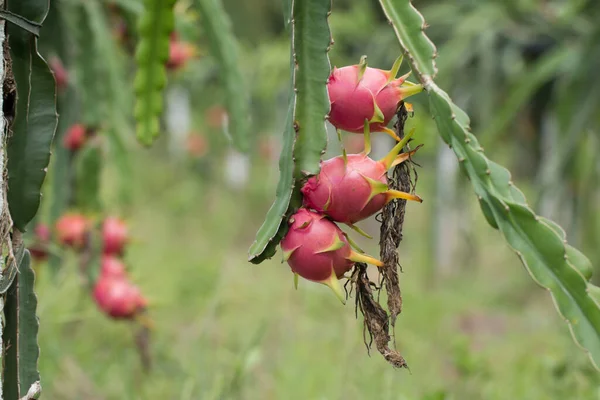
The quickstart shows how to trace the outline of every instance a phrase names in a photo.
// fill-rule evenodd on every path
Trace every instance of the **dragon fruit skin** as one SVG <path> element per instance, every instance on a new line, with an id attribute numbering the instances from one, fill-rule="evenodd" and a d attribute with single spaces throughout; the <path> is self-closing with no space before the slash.
<path id="1" fill-rule="evenodd" d="M 85 126 L 81 124 L 74 124 L 66 131 L 63 140 L 63 146 L 69 150 L 74 152 L 82 148 L 87 140 L 87 130 Z"/>
<path id="2" fill-rule="evenodd" d="M 344 299 L 338 279 L 351 269 L 355 262 L 368 262 L 381 267 L 381 262 L 368 256 L 357 253 L 352 250 L 348 241 L 344 234 L 337 225 L 321 214 L 301 208 L 289 220 L 290 225 L 289 230 L 281 243 L 281 247 L 284 253 L 284 259 L 289 265 L 294 273 L 308 280 L 324 284 L 330 286 L 343 303 Z"/>
<path id="3" fill-rule="evenodd" d="M 304 206 L 325 214 L 333 220 L 351 225 L 373 215 L 383 208 L 385 204 L 393 199 L 398 198 L 422 202 L 421 198 L 411 194 L 389 189 L 387 179 L 387 172 L 390 167 L 404 161 L 407 157 L 406 153 L 398 156 L 398 153 L 406 141 L 404 140 L 391 150 L 386 157 L 378 161 L 373 160 L 365 153 L 338 156 L 322 162 L 320 173 L 308 179 L 301 191 L 304 197 Z"/>
<path id="4" fill-rule="evenodd" d="M 103 250 L 104 254 L 122 254 L 125 246 L 129 239 L 128 228 L 125 222 L 116 217 L 107 217 L 103 222 L 102 228 L 103 246 Z"/>
<path id="5" fill-rule="evenodd" d="M 118 319 L 127 319 L 132 318 L 135 314 L 146 306 L 146 301 L 141 294 L 138 288 L 125 279 L 111 276 L 103 276 L 101 275 L 94 288 L 94 298 L 99 308 L 112 317 Z"/>
<path id="6" fill-rule="evenodd" d="M 355 133 L 363 133 L 366 120 L 372 132 L 385 132 L 397 139 L 396 133 L 386 127 L 396 113 L 400 102 L 410 96 L 422 91 L 422 86 L 414 84 L 404 86 L 407 75 L 394 79 L 400 65 L 397 61 L 392 70 L 388 71 L 367 67 L 365 63 L 338 68 L 334 68 L 329 78 L 327 86 L 331 105 L 329 120 L 336 128 Z"/>
<path id="7" fill-rule="evenodd" d="M 71 214 L 66 214 L 59 218 L 55 226 L 59 243 L 63 245 L 79 249 L 83 247 L 87 242 L 87 233 L 89 226 L 89 222 L 86 217 L 80 214 L 70 213 Z"/>
<path id="8" fill-rule="evenodd" d="M 100 275 L 104 277 L 123 278 L 126 276 L 126 269 L 124 263 L 118 258 L 112 255 L 106 254 L 102 256 Z"/>

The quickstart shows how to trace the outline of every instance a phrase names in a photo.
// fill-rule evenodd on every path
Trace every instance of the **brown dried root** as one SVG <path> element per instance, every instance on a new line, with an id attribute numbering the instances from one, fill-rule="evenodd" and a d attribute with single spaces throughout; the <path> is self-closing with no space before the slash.
<path id="1" fill-rule="evenodd" d="M 357 263 L 353 271 L 352 280 L 355 286 L 356 294 L 356 309 L 361 311 L 364 317 L 364 321 L 365 327 L 369 334 L 370 339 L 367 344 L 366 332 L 363 332 L 365 344 L 369 352 L 374 340 L 377 349 L 390 364 L 397 368 L 409 368 L 405 360 L 398 351 L 390 348 L 388 344 L 390 342 L 388 314 L 375 299 L 373 293 L 374 288 L 378 290 L 374 283 L 370 281 L 367 272 L 367 265 L 363 263 Z"/>
<path id="2" fill-rule="evenodd" d="M 402 234 L 405 212 L 406 200 L 399 200 L 389 202 L 378 216 L 378 220 L 381 224 L 380 233 L 380 255 L 385 266 L 379 269 L 382 275 L 382 282 L 388 295 L 387 305 L 390 314 L 378 303 L 381 288 L 368 279 L 366 264 L 357 263 L 353 271 L 351 281 L 352 288 L 356 291 L 356 310 L 360 310 L 364 317 L 365 328 L 368 332 L 370 339 L 368 343 L 365 332 L 365 344 L 369 351 L 374 341 L 378 350 L 388 362 L 397 368 L 408 368 L 406 361 L 398 351 L 389 347 L 390 337 L 390 323 L 393 331 L 397 316 L 402 312 L 402 299 L 398 273 L 399 264 L 398 247 L 402 239 Z M 407 161 L 396 166 L 388 178 L 388 182 L 391 189 L 409 192 L 414 189 L 416 182 L 416 172 L 409 157 Z M 400 138 L 404 137 L 404 126 L 409 114 L 402 103 L 397 114 L 398 118 L 395 128 L 397 133 Z M 415 171 L 415 185 L 411 180 L 411 171 Z M 377 292 L 377 299 L 376 299 L 373 291 Z M 410 151 L 407 145 L 405 152 Z"/>

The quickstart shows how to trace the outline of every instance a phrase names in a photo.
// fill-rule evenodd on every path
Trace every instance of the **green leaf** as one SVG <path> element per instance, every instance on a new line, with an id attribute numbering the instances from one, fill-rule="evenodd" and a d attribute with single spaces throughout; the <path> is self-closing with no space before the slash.
<path id="1" fill-rule="evenodd" d="M 3 341 L 5 345 L 3 387 L 4 394 L 6 399 L 18 399 L 27 393 L 32 384 L 40 380 L 38 368 L 39 349 L 37 337 L 39 326 L 39 321 L 36 315 L 37 299 L 34 290 L 35 275 L 31 267 L 29 251 L 25 250 L 22 260 L 19 267 L 19 272 L 8 292 L 4 308 L 5 318 L 5 326 L 3 334 Z"/>
<path id="2" fill-rule="evenodd" d="M 56 110 L 56 91 L 54 78 L 48 66 L 37 50 L 37 39 L 31 34 L 14 25 L 6 26 L 11 51 L 12 65 L 16 86 L 17 96 L 16 113 L 12 128 L 12 134 L 7 147 L 8 193 L 7 197 L 10 211 L 15 227 L 21 231 L 25 231 L 26 226 L 36 213 L 39 207 L 41 194 L 40 189 L 44 180 L 50 157 L 50 148 L 58 121 Z M 9 11 L 22 16 L 31 21 L 42 23 L 48 10 L 48 1 L 9 1 Z"/>
<path id="3" fill-rule="evenodd" d="M 330 108 L 326 85 L 330 72 L 328 52 L 331 41 L 331 35 L 328 23 L 328 16 L 331 10 L 331 0 L 294 1 L 293 7 L 283 7 L 292 12 L 292 50 L 290 65 L 293 86 L 290 94 L 288 112 L 284 133 L 284 145 L 279 159 L 280 177 L 274 202 L 249 251 L 249 261 L 258 264 L 274 255 L 278 244 L 287 232 L 287 218 L 296 211 L 301 204 L 300 187 L 307 175 L 319 173 L 321 157 L 327 145 L 327 136 L 325 120 Z"/>
<path id="4" fill-rule="evenodd" d="M 567 244 L 563 230 L 556 224 L 538 216 L 530 209 L 523 194 L 512 184 L 509 172 L 501 166 L 489 160 L 485 155 L 475 136 L 470 131 L 469 118 L 432 79 L 430 72 L 434 51 L 425 44 L 430 43 L 420 29 L 423 24 L 422 16 L 410 4 L 409 0 L 396 1 L 380 0 L 397 33 L 401 44 L 414 72 L 426 89 L 429 99 L 430 109 L 440 134 L 453 150 L 461 163 L 462 169 L 468 176 L 490 224 L 498 228 L 511 248 L 515 251 L 534 280 L 540 285 L 550 291 L 559 312 L 566 320 L 576 342 L 585 348 L 596 368 L 600 365 L 600 308 L 597 302 L 597 288 L 588 282 L 591 272 L 591 263 L 582 253 Z"/>
<path id="5" fill-rule="evenodd" d="M 166 84 L 166 69 L 165 65 L 169 55 L 169 36 L 174 26 L 174 15 L 173 8 L 176 0 L 146 0 L 144 11 L 140 18 L 138 27 L 139 39 L 135 56 L 138 70 L 134 81 L 134 89 L 136 96 L 136 102 L 134 113 L 137 124 L 136 130 L 139 142 L 147 146 L 151 145 L 159 133 L 160 127 L 159 119 L 163 108 L 163 90 Z"/>
<path id="6" fill-rule="evenodd" d="M 243 79 L 241 70 L 242 64 L 239 58 L 239 51 L 229 18 L 222 5 L 220 0 L 195 0 L 200 14 L 202 26 L 208 38 L 211 52 L 218 61 L 220 78 L 225 90 L 225 102 L 228 113 L 229 129 L 234 145 L 240 152 L 248 152 L 250 143 L 249 135 L 250 131 L 249 106 L 248 102 L 247 87 Z"/>

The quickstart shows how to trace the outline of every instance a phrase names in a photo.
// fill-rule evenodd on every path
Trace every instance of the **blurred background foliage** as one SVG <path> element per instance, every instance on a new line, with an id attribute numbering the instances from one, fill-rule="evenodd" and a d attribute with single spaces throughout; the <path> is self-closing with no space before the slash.
<path id="1" fill-rule="evenodd" d="M 219 81 L 219 65 L 212 56 L 192 1 L 179 0 L 176 6 L 176 29 L 181 40 L 195 44 L 198 54 L 181 69 L 169 72 L 162 137 L 150 151 L 135 143 L 132 119 L 135 22 L 143 7 L 141 0 L 52 0 L 51 13 L 42 30 L 41 49 L 46 59 L 59 58 L 69 73 L 69 84 L 59 97 L 60 126 L 39 219 L 51 223 L 73 205 L 70 186 L 77 165 L 61 145 L 61 135 L 75 121 L 97 129 L 103 152 L 100 198 L 104 211 L 125 216 L 137 237 L 127 257 L 136 281 L 152 301 L 154 370 L 146 375 L 141 370 L 128 324 L 111 323 L 98 312 L 76 276 L 76 259 L 67 255 L 38 267 L 41 326 L 41 368 L 46 398 L 77 399 L 228 399 L 455 399 L 558 398 L 596 399 L 600 394 L 600 380 L 583 353 L 574 347 L 547 294 L 535 286 L 497 233 L 486 225 L 471 189 L 463 180 L 453 155 L 438 138 L 423 96 L 414 97 L 416 142 L 426 144 L 416 157 L 423 205 L 409 205 L 401 253 L 405 306 L 396 328 L 396 343 L 407 359 L 412 373 L 392 370 L 380 357 L 367 357 L 362 338 L 362 321 L 355 319 L 351 303 L 342 308 L 326 288 L 305 283 L 294 292 L 290 273 L 277 257 L 257 267 L 246 263 L 246 251 L 274 195 L 280 134 L 287 106 L 289 43 L 283 25 L 281 5 L 278 0 L 223 0 L 239 42 L 246 91 L 250 92 L 252 151 L 247 157 L 232 151 L 223 129 L 224 93 Z M 570 243 L 583 250 L 596 266 L 600 260 L 600 159 L 596 156 L 600 147 L 600 78 L 600 4 L 592 0 L 414 0 L 429 24 L 427 32 L 438 47 L 439 82 L 470 115 L 473 129 L 490 157 L 507 165 L 537 211 L 565 226 Z M 365 53 L 371 66 L 388 70 L 399 53 L 398 43 L 375 0 L 335 0 L 330 22 L 335 43 L 330 54 L 333 66 L 353 65 Z M 366 221 L 365 229 L 376 232 L 375 221 Z M 377 137 L 381 149 L 390 145 L 386 138 Z M 337 152 L 333 133 L 328 152 Z M 374 249 L 375 242 L 362 241 L 366 249 Z"/>

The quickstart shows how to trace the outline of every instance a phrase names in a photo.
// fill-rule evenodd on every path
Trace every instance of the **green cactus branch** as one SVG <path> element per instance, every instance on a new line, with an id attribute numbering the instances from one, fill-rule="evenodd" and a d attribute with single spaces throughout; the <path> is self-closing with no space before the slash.
<path id="1" fill-rule="evenodd" d="M 203 29 L 209 40 L 211 52 L 218 61 L 221 80 L 225 90 L 225 100 L 229 124 L 228 129 L 233 141 L 233 146 L 242 152 L 247 152 L 250 146 L 249 107 L 246 86 L 242 74 L 242 64 L 239 58 L 239 51 L 229 18 L 222 5 L 220 0 L 196 0 L 195 3 L 199 10 Z"/>
<path id="2" fill-rule="evenodd" d="M 329 112 L 329 101 L 326 84 L 331 71 L 328 53 L 332 41 L 328 20 L 331 9 L 331 0 L 284 1 L 284 8 L 292 14 L 286 17 L 286 26 L 291 27 L 292 45 L 291 63 L 292 85 L 290 92 L 289 105 L 284 134 L 284 144 L 280 157 L 280 178 L 276 193 L 276 200 L 268 212 L 265 221 L 259 230 L 255 241 L 249 249 L 249 261 L 257 264 L 275 255 L 276 247 L 287 231 L 286 217 L 293 213 L 301 204 L 299 189 L 301 182 L 306 176 L 319 173 L 321 157 L 327 145 L 327 134 L 325 120 Z"/>
<path id="3" fill-rule="evenodd" d="M 409 0 L 379 0 L 384 11 L 394 28 L 405 55 L 409 59 L 413 71 L 425 88 L 429 99 L 430 109 L 442 138 L 453 149 L 463 170 L 469 178 L 488 222 L 502 233 L 509 246 L 514 250 L 534 280 L 543 287 L 549 290 L 559 312 L 567 322 L 574 338 L 588 353 L 595 367 L 600 366 L 600 309 L 597 295 L 600 289 L 589 283 L 592 269 L 590 261 L 580 252 L 566 243 L 564 231 L 556 224 L 535 214 L 527 204 L 524 195 L 512 183 L 509 171 L 488 159 L 475 136 L 470 132 L 469 119 L 465 112 L 456 106 L 445 92 L 437 86 L 434 80 L 436 69 L 434 61 L 435 47 L 424 33 L 425 21 Z"/>
<path id="4" fill-rule="evenodd" d="M 134 89 L 136 96 L 136 102 L 134 114 L 137 124 L 136 130 L 139 142 L 147 146 L 151 145 L 159 134 L 160 127 L 159 117 L 163 107 L 163 89 L 166 84 L 166 69 L 165 65 L 169 54 L 169 36 L 174 26 L 174 5 L 177 0 L 146 0 L 144 11 L 139 20 L 139 39 L 135 56 L 138 70 L 134 81 Z"/>
<path id="5" fill-rule="evenodd" d="M 23 231 L 37 212 L 41 197 L 40 189 L 45 178 L 50 156 L 50 149 L 58 121 L 56 109 L 56 93 L 54 77 L 45 61 L 38 53 L 37 37 L 17 26 L 9 24 L 6 29 L 10 45 L 17 99 L 11 138 L 7 146 L 8 194 L 7 194 L 10 213 L 16 228 Z M 9 11 L 41 24 L 45 18 L 48 11 L 48 1 L 28 1 L 10 2 Z M 13 117 L 6 114 L 5 118 Z"/>

